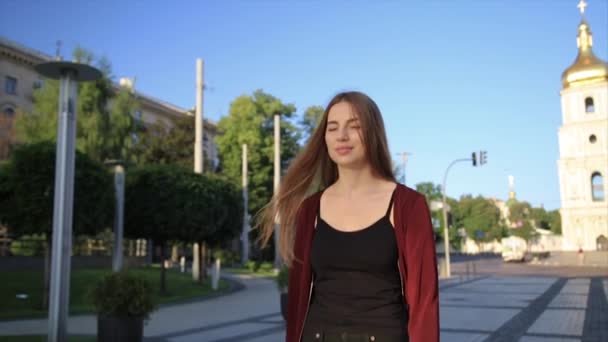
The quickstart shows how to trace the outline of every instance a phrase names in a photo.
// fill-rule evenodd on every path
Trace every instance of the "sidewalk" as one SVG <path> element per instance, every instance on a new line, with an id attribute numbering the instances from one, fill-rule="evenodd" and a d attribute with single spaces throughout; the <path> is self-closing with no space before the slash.
<path id="1" fill-rule="evenodd" d="M 603 267 L 608 268 L 608 251 L 584 251 L 580 254 L 577 252 L 567 252 L 555 251 L 550 253 L 550 257 L 543 259 L 530 261 L 530 265 L 559 266 L 580 266 Z"/>
<path id="2" fill-rule="evenodd" d="M 458 342 L 487 341 L 523 341 L 528 342 L 549 341 L 608 341 L 608 278 L 513 277 L 495 276 L 471 277 L 456 276 L 448 280 L 440 280 L 440 290 L 441 340 Z M 145 328 L 146 341 L 165 342 L 284 342 L 284 323 L 279 311 L 279 295 L 274 280 L 225 275 L 244 283 L 244 290 L 229 295 L 193 303 L 164 307 L 154 313 Z M 27 320 L 25 321 L 0 322 L 0 335 L 46 334 L 47 320 Z M 71 334 L 84 335 L 94 335 L 96 327 L 95 316 L 75 316 L 69 319 L 69 330 Z"/>

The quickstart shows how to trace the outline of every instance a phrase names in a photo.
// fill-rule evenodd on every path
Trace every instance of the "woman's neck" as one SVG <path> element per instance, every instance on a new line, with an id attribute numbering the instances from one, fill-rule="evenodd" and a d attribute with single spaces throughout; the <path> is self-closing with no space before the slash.
<path id="1" fill-rule="evenodd" d="M 376 176 L 370 164 L 365 167 L 356 169 L 350 168 L 338 167 L 339 175 L 338 179 L 332 186 L 336 194 L 348 197 L 371 193 L 377 191 L 380 185 L 388 181 Z"/>

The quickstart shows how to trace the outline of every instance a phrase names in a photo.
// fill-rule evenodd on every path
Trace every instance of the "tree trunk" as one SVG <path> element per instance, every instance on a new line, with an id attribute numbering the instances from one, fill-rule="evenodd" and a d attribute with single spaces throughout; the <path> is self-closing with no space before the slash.
<path id="1" fill-rule="evenodd" d="M 206 243 L 202 242 L 199 243 L 200 249 L 200 254 L 201 252 L 200 259 L 200 276 L 198 281 L 202 284 L 205 280 L 207 276 L 207 247 Z"/>
<path id="2" fill-rule="evenodd" d="M 147 246 L 146 257 L 146 266 L 149 267 L 152 265 L 154 256 L 154 244 L 152 239 L 148 239 L 147 241 L 146 248 Z"/>
<path id="3" fill-rule="evenodd" d="M 172 245 L 171 254 L 171 262 L 174 264 L 178 263 L 179 253 L 178 247 L 179 248 L 178 244 L 174 244 Z"/>
<path id="4" fill-rule="evenodd" d="M 45 249 L 44 266 L 44 280 L 43 278 L 44 283 L 42 299 L 42 309 L 48 310 L 49 295 L 50 285 L 50 279 L 51 245 L 48 241 L 48 235 L 44 242 L 45 246 L 44 251 Z"/>
<path id="5" fill-rule="evenodd" d="M 161 244 L 160 245 L 160 256 L 161 262 L 160 283 L 160 294 L 162 295 L 166 295 L 167 291 L 166 279 L 165 260 L 165 244 L 163 243 Z"/>

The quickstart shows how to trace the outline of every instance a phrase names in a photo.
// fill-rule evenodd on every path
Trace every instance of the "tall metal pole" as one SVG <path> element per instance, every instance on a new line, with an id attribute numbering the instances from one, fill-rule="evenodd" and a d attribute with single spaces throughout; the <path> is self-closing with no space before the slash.
<path id="1" fill-rule="evenodd" d="M 203 60 L 199 58 L 196 62 L 196 97 L 195 120 L 195 135 L 194 158 L 194 169 L 195 173 L 202 173 L 204 165 L 203 162 L 203 155 L 204 151 L 203 146 L 203 90 L 204 80 L 203 76 L 204 69 Z M 192 264 L 192 275 L 193 281 L 198 282 L 200 277 L 201 268 L 200 251 L 201 246 L 196 242 L 194 242 L 192 248 L 193 261 Z"/>
<path id="2" fill-rule="evenodd" d="M 402 171 L 403 175 L 403 184 L 406 185 L 407 185 L 406 180 L 406 173 L 407 157 L 408 155 L 412 155 L 412 153 L 406 152 L 402 152 L 400 153 L 396 153 L 402 157 L 403 169 Z"/>
<path id="3" fill-rule="evenodd" d="M 69 303 L 70 276 L 72 244 L 73 195 L 74 183 L 75 151 L 77 108 L 77 81 L 89 81 L 98 79 L 102 76 L 98 70 L 86 65 L 67 62 L 49 62 L 35 66 L 36 71 L 47 77 L 60 80 L 55 175 L 53 225 L 53 231 L 51 255 L 51 275 L 49 313 L 48 341 L 55 342 L 62 342 L 67 340 L 67 318 Z"/>
<path id="4" fill-rule="evenodd" d="M 242 144 L 242 175 L 243 197 L 243 225 L 241 239 L 242 251 L 241 256 L 243 264 L 249 260 L 249 235 L 250 227 L 249 223 L 248 204 L 248 171 L 247 148 L 247 144 Z"/>
<path id="5" fill-rule="evenodd" d="M 124 233 L 123 229 L 124 211 L 124 194 L 125 176 L 124 167 L 119 164 L 114 167 L 115 173 L 115 192 L 116 198 L 115 223 L 114 236 L 115 234 L 113 253 L 113 271 L 117 272 L 121 270 L 123 266 L 123 237 Z"/>
<path id="6" fill-rule="evenodd" d="M 275 112 L 274 119 L 274 183 L 273 181 L 274 189 L 274 193 L 275 197 L 278 194 L 280 181 L 280 139 L 280 114 Z M 279 267 L 281 263 L 279 251 L 279 229 L 280 219 L 281 218 L 277 217 L 275 223 L 274 236 L 275 256 L 274 261 L 275 267 Z"/>
<path id="7" fill-rule="evenodd" d="M 455 160 L 449 165 L 445 172 L 442 185 L 442 209 L 444 225 L 444 240 L 445 262 L 445 275 L 447 278 L 451 277 L 450 256 L 449 244 L 448 225 L 447 215 L 446 192 L 446 186 L 448 173 L 451 167 L 458 162 L 471 161 L 471 158 L 464 158 Z"/>
<path id="8" fill-rule="evenodd" d="M 197 173 L 202 173 L 204 165 L 203 160 L 203 134 L 204 130 L 203 123 L 203 94 L 204 78 L 203 80 L 204 67 L 203 60 L 199 58 L 197 61 L 196 101 L 195 128 L 195 150 L 194 154 L 195 164 L 194 171 Z"/>

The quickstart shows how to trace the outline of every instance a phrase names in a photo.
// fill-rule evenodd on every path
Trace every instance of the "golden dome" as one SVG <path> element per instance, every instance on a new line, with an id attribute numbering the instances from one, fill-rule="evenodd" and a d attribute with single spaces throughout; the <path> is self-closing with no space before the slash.
<path id="1" fill-rule="evenodd" d="M 578 28 L 577 45 L 579 50 L 577 58 L 572 65 L 563 72 L 562 77 L 562 83 L 564 88 L 585 84 L 594 83 L 601 81 L 608 81 L 608 64 L 598 58 L 593 54 L 592 47 L 592 34 L 588 23 L 583 18 Z M 582 14 L 584 11 L 584 5 L 581 9 Z M 586 6 L 583 0 L 580 2 Z"/>

